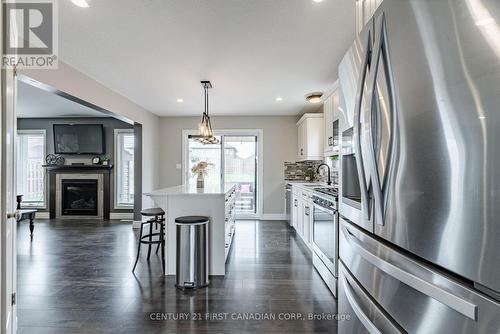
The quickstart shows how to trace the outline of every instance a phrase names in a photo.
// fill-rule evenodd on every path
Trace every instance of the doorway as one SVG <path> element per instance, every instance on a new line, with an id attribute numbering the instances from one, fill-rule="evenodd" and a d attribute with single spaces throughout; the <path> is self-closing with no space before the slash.
<path id="1" fill-rule="evenodd" d="M 239 219 L 253 219 L 260 218 L 262 211 L 262 177 L 263 173 L 262 158 L 262 130 L 215 130 L 214 134 L 220 143 L 215 144 L 202 144 L 197 139 L 192 137 L 197 131 L 185 130 L 183 134 L 183 184 L 196 184 L 196 175 L 191 172 L 191 167 L 201 161 L 206 161 L 209 165 L 204 181 L 211 184 L 229 185 L 236 184 L 239 197 L 236 202 L 236 214 Z"/>

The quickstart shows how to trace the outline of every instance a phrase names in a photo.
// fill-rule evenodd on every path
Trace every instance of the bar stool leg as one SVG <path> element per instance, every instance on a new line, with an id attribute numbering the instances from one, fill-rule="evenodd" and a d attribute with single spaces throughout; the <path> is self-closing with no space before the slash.
<path id="1" fill-rule="evenodd" d="M 161 229 L 161 256 L 163 273 L 165 276 L 165 247 L 164 232 L 164 228 L 165 226 L 163 221 L 161 224 L 160 231 Z"/>
<path id="2" fill-rule="evenodd" d="M 140 234 L 139 232 L 138 247 L 136 260 L 132 271 L 134 274 L 135 269 L 139 259 L 141 246 L 141 239 L 143 231 L 143 226 L 141 223 Z"/>
<path id="3" fill-rule="evenodd" d="M 158 223 L 157 222 L 157 226 L 159 223 L 160 227 L 164 226 L 161 224 L 163 224 L 163 220 L 162 222 L 163 217 L 160 217 L 160 219 Z M 155 254 L 158 255 L 158 252 L 160 247 L 160 243 L 158 243 Z"/>
<path id="4" fill-rule="evenodd" d="M 151 250 L 152 235 L 153 231 L 153 225 L 154 221 L 150 221 L 149 240 L 150 243 L 148 245 L 148 254 L 147 258 L 148 262 L 150 260 Z M 156 218 L 155 219 L 156 221 Z"/>

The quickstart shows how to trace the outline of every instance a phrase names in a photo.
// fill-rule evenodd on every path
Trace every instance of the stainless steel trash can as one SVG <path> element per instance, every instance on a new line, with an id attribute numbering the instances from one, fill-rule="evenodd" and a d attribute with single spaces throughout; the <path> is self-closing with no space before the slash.
<path id="1" fill-rule="evenodd" d="M 209 260 L 208 237 L 208 228 L 209 218 L 204 216 L 184 216 L 175 219 L 176 227 L 176 250 L 177 254 L 176 271 L 176 287 L 183 289 L 192 289 L 204 287 L 209 285 Z"/>

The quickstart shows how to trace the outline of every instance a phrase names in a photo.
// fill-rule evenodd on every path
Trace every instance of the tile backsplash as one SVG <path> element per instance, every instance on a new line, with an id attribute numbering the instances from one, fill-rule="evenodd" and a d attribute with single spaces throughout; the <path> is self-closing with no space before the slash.
<path id="1" fill-rule="evenodd" d="M 322 169 L 321 173 L 316 173 L 317 167 L 325 161 L 319 160 L 315 160 L 313 161 L 289 162 L 284 162 L 284 177 L 285 181 L 310 181 L 326 182 L 328 178 L 326 168 Z M 326 162 L 331 168 L 331 175 L 333 183 L 336 184 L 338 183 L 337 170 L 337 161 L 333 161 L 329 159 L 326 159 Z M 306 177 L 312 177 L 312 178 L 308 180 Z"/>

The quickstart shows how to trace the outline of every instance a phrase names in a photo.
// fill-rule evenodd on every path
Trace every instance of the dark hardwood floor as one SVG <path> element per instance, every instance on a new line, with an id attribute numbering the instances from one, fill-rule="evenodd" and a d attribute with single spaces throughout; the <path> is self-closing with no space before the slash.
<path id="1" fill-rule="evenodd" d="M 174 288 L 175 278 L 162 276 L 159 256 L 153 256 L 149 266 L 143 252 L 134 276 L 131 272 L 136 253 L 136 235 L 129 224 L 91 221 L 49 221 L 37 220 L 34 238 L 30 243 L 28 226 L 21 223 L 18 229 L 18 307 L 19 333 L 37 334 L 42 333 L 195 333 L 337 333 L 337 323 L 332 320 L 307 320 L 308 314 L 333 314 L 337 312 L 336 302 L 313 267 L 305 246 L 283 222 L 265 222 L 243 221 L 237 223 L 237 230 L 225 278 L 212 278 L 210 287 L 194 291 L 183 292 Z M 299 313 L 304 319 L 280 320 L 279 317 L 290 317 Z M 168 317 L 178 317 L 182 313 L 188 314 L 188 320 L 175 320 Z M 219 319 L 208 319 L 205 313 L 218 313 Z M 203 320 L 193 319 L 199 312 Z M 261 318 L 276 316 L 274 321 Z M 260 319 L 241 319 L 253 316 Z"/>

